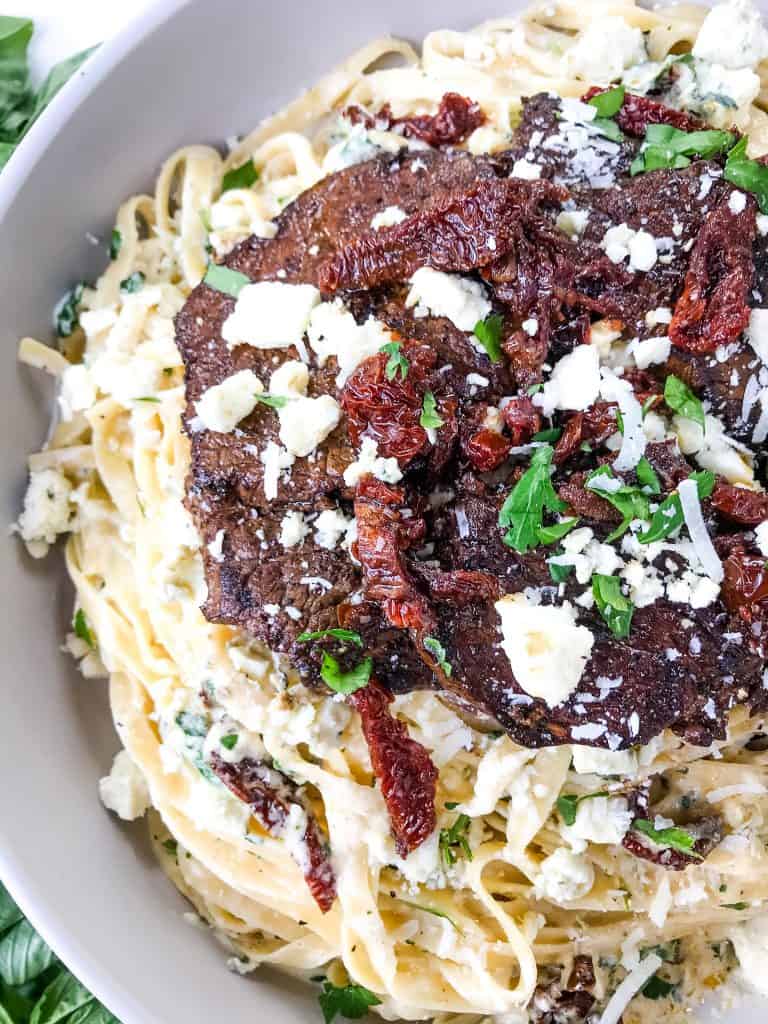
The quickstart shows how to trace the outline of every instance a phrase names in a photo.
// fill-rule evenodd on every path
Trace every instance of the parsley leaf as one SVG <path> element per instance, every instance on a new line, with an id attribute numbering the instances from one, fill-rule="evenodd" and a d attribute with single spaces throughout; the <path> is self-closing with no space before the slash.
<path id="1" fill-rule="evenodd" d="M 530 466 L 517 483 L 505 500 L 499 513 L 498 522 L 501 527 L 508 528 L 503 540 L 506 545 L 522 553 L 536 547 L 539 542 L 538 530 L 542 527 L 544 509 L 561 514 L 568 506 L 558 498 L 551 482 L 553 448 L 548 445 L 543 445 L 533 453 Z"/>
<path id="2" fill-rule="evenodd" d="M 238 741 L 238 735 L 233 733 L 221 737 L 220 744 L 226 749 L 231 751 L 236 745 Z"/>
<path id="3" fill-rule="evenodd" d="M 564 794 L 558 797 L 556 801 L 557 808 L 566 825 L 571 826 L 575 823 L 577 817 L 579 805 L 584 801 L 601 797 L 606 797 L 609 795 L 607 791 L 602 791 L 594 793 L 579 796 L 574 794 Z"/>
<path id="4" fill-rule="evenodd" d="M 614 474 L 610 466 L 605 465 L 590 473 L 584 485 L 610 503 L 623 517 L 621 524 L 605 539 L 609 544 L 624 534 L 633 520 L 650 518 L 650 514 L 648 498 L 640 488 L 622 483 Z"/>
<path id="5" fill-rule="evenodd" d="M 484 320 L 480 321 L 475 325 L 473 333 L 480 343 L 493 363 L 500 362 L 502 357 L 501 338 L 503 323 L 503 317 L 499 314 L 492 314 Z"/>
<path id="6" fill-rule="evenodd" d="M 618 577 L 595 573 L 592 577 L 592 591 L 600 614 L 615 636 L 623 639 L 629 635 L 634 606 L 622 593 L 620 587 L 620 581 Z"/>
<path id="7" fill-rule="evenodd" d="M 656 495 L 661 494 L 661 484 L 657 475 L 651 464 L 644 455 L 639 461 L 636 467 L 636 474 L 639 481 L 642 486 L 648 489 L 651 494 Z"/>
<path id="8" fill-rule="evenodd" d="M 424 647 L 433 655 L 437 663 L 446 676 L 451 676 L 452 672 L 452 667 L 446 658 L 446 653 L 444 647 L 436 637 L 426 636 L 423 642 Z"/>
<path id="9" fill-rule="evenodd" d="M 579 517 L 573 517 L 561 521 L 552 525 L 538 528 L 537 533 L 538 540 L 543 544 L 548 545 L 556 542 L 561 539 L 575 527 L 579 521 Z"/>
<path id="10" fill-rule="evenodd" d="M 348 695 L 355 692 L 368 684 L 373 666 L 373 658 L 367 657 L 347 672 L 343 672 L 336 658 L 324 650 L 323 654 L 320 673 L 323 680 L 331 689 L 338 693 Z"/>
<path id="11" fill-rule="evenodd" d="M 666 378 L 664 390 L 664 399 L 667 405 L 682 416 L 697 422 L 704 430 L 705 426 L 705 416 L 702 403 L 681 379 L 674 375 L 670 375 Z"/>
<path id="12" fill-rule="evenodd" d="M 434 394 L 428 389 L 423 396 L 422 411 L 419 422 L 421 427 L 425 429 L 436 429 L 444 425 L 444 421 L 437 412 L 436 402 Z"/>
<path id="13" fill-rule="evenodd" d="M 73 621 L 73 629 L 76 636 L 87 644 L 92 650 L 96 650 L 96 644 L 94 636 L 89 626 L 83 609 L 79 608 L 75 614 Z"/>
<path id="14" fill-rule="evenodd" d="M 733 145 L 735 138 L 733 134 L 725 131 L 713 130 L 686 132 L 665 124 L 652 124 L 647 127 L 645 137 L 638 155 L 631 165 L 630 171 L 631 175 L 663 168 L 682 168 L 689 165 L 692 157 L 710 158 L 728 149 Z"/>
<path id="15" fill-rule="evenodd" d="M 239 188 L 249 188 L 258 180 L 259 174 L 251 158 L 247 161 L 238 167 L 231 169 L 225 173 L 222 179 L 221 190 L 222 194 L 230 189 Z"/>
<path id="16" fill-rule="evenodd" d="M 79 326 L 79 308 L 85 286 L 84 282 L 79 282 L 65 294 L 55 308 L 54 313 L 54 324 L 56 332 L 59 337 L 69 337 Z"/>
<path id="17" fill-rule="evenodd" d="M 323 1014 L 325 1024 L 332 1024 L 337 1015 L 350 1019 L 359 1019 L 366 1016 L 370 1007 L 382 1004 L 381 1000 L 373 993 L 362 985 L 350 984 L 342 987 L 338 987 L 325 980 L 322 992 L 318 997 Z"/>
<path id="18" fill-rule="evenodd" d="M 120 292 L 128 294 L 132 294 L 137 292 L 141 289 L 145 282 L 145 275 L 140 271 L 134 271 L 131 275 L 120 282 Z"/>
<path id="19" fill-rule="evenodd" d="M 122 235 L 119 229 L 116 228 L 112 230 L 110 241 L 109 252 L 110 260 L 115 260 L 119 254 L 122 246 Z"/>
<path id="20" fill-rule="evenodd" d="M 176 840 L 172 838 L 164 840 L 161 844 L 163 848 L 168 854 L 173 856 L 177 855 L 178 849 L 178 844 Z"/>
<path id="21" fill-rule="evenodd" d="M 727 158 L 724 171 L 724 178 L 735 186 L 755 194 L 762 214 L 768 213 L 768 166 L 746 156 L 748 139 L 743 136 L 730 151 Z"/>
<path id="22" fill-rule="evenodd" d="M 451 867 L 462 854 L 469 862 L 474 858 L 467 837 L 467 833 L 472 820 L 465 814 L 459 814 L 453 825 L 448 828 L 441 829 L 439 833 L 439 852 L 447 868 Z"/>
<path id="23" fill-rule="evenodd" d="M 222 265 L 210 263 L 203 280 L 208 287 L 236 298 L 242 289 L 252 282 L 246 275 Z"/>
<path id="24" fill-rule="evenodd" d="M 381 347 L 380 352 L 388 355 L 388 359 L 385 367 L 385 377 L 390 381 L 394 379 L 399 371 L 402 380 L 406 379 L 409 368 L 409 363 L 406 357 L 403 353 L 401 343 L 397 341 L 393 341 L 386 344 Z"/>
<path id="25" fill-rule="evenodd" d="M 620 109 L 623 104 L 625 95 L 625 86 L 619 85 L 594 96 L 588 100 L 588 104 L 596 108 L 598 117 L 601 118 L 609 118 L 614 116 Z"/>
<path id="26" fill-rule="evenodd" d="M 642 989 L 642 995 L 646 998 L 653 1000 L 657 1000 L 668 997 L 674 992 L 677 987 L 674 983 L 667 981 L 657 974 L 652 976 Z"/>
<path id="27" fill-rule="evenodd" d="M 684 516 L 678 492 L 673 492 L 657 508 L 646 531 L 638 535 L 639 543 L 648 544 L 668 537 L 684 524 Z M 708 471 L 699 471 L 691 474 L 690 479 L 696 481 L 699 499 L 707 498 L 714 491 L 715 475 Z"/>
<path id="28" fill-rule="evenodd" d="M 289 398 L 285 396 L 273 396 L 266 393 L 261 393 L 254 396 L 257 402 L 275 409 L 280 409 L 286 406 L 289 400 Z"/>
<path id="29" fill-rule="evenodd" d="M 313 632 L 303 632 L 297 638 L 298 642 L 305 642 L 324 638 L 329 636 L 341 641 L 351 643 L 361 648 L 364 646 L 362 638 L 359 633 L 351 630 L 340 628 L 330 628 L 332 629 L 321 630 Z"/>
<path id="30" fill-rule="evenodd" d="M 632 825 L 632 829 L 644 835 L 657 845 L 664 846 L 694 857 L 698 857 L 694 850 L 696 839 L 694 835 L 684 829 L 673 827 L 657 830 L 651 821 L 644 819 L 636 819 Z"/>
<path id="31" fill-rule="evenodd" d="M 737 911 L 742 911 L 748 908 L 749 904 L 743 901 L 731 904 L 723 904 L 721 905 L 723 908 L 730 909 Z"/>

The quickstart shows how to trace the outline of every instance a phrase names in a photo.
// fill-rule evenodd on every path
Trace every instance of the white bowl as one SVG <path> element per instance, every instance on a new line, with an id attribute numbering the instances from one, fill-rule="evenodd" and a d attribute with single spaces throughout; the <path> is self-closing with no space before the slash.
<path id="1" fill-rule="evenodd" d="M 0 522 L 16 519 L 25 479 L 25 457 L 46 435 L 52 395 L 42 376 L 17 365 L 14 351 L 21 335 L 49 338 L 53 304 L 76 279 L 97 276 L 105 262 L 104 249 L 88 244 L 86 232 L 107 238 L 120 200 L 150 185 L 162 159 L 180 144 L 221 139 L 245 131 L 370 38 L 389 31 L 416 40 L 435 27 L 463 27 L 501 12 L 501 0 L 476 0 L 469 11 L 463 0 L 426 4 L 395 0 L 382 4 L 293 0 L 290 6 L 228 0 L 159 0 L 152 10 L 99 50 L 39 120 L 0 178 L 1 347 L 4 371 L 0 379 L 2 495 Z M 72 595 L 59 557 L 33 564 L 14 537 L 0 544 L 0 572 L 6 596 L 0 618 L 0 636 L 6 664 L 0 727 L 0 873 L 28 917 L 68 965 L 125 1024 L 202 1024 L 221 1017 L 234 1024 L 273 1014 L 278 1024 L 320 1019 L 313 992 L 272 973 L 246 980 L 226 972 L 223 952 L 211 939 L 182 921 L 185 905 L 153 861 L 141 827 L 125 828 L 99 806 L 96 787 L 117 746 L 103 682 L 83 680 L 59 648 L 71 613 Z M 764 1007 L 738 1013 L 739 1024 L 758 1024 L 766 1018 Z"/>

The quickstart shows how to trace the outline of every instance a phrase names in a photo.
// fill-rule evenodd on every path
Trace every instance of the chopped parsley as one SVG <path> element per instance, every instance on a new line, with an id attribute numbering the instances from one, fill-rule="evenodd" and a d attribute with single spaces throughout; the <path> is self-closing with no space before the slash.
<path id="1" fill-rule="evenodd" d="M 565 794 L 558 797 L 556 802 L 556 806 L 565 824 L 571 827 L 575 822 L 577 817 L 579 805 L 584 801 L 609 796 L 607 790 L 594 793 L 588 794 L 581 796 L 574 794 Z"/>
<path id="2" fill-rule="evenodd" d="M 202 282 L 213 289 L 236 298 L 242 289 L 252 282 L 246 275 L 222 265 L 210 263 Z"/>
<path id="3" fill-rule="evenodd" d="M 451 676 L 452 672 L 452 667 L 446 658 L 446 653 L 444 647 L 439 640 L 431 636 L 426 636 L 423 642 L 425 649 L 433 655 L 440 669 L 444 672 L 446 676 Z"/>
<path id="4" fill-rule="evenodd" d="M 63 297 L 54 310 L 54 324 L 56 332 L 59 337 L 69 337 L 79 326 L 79 308 L 82 298 L 85 283 L 81 281 L 74 285 Z"/>
<path id="5" fill-rule="evenodd" d="M 559 499 L 551 483 L 553 448 L 549 445 L 542 445 L 533 452 L 530 466 L 517 483 L 505 500 L 500 510 L 498 520 L 499 526 L 507 529 L 503 539 L 505 545 L 524 553 L 540 544 L 539 531 L 543 526 L 543 519 L 545 508 L 556 514 L 565 511 L 567 505 Z"/>
<path id="6" fill-rule="evenodd" d="M 397 341 L 393 341 L 383 345 L 379 351 L 389 357 L 385 366 L 385 375 L 388 381 L 392 381 L 399 372 L 402 380 L 406 379 L 409 368 L 409 363 L 406 357 L 403 353 L 401 343 Z"/>
<path id="7" fill-rule="evenodd" d="M 657 495 L 661 493 L 661 484 L 657 475 L 651 464 L 644 455 L 639 461 L 636 467 L 636 474 L 639 482 L 650 494 Z"/>
<path id="8" fill-rule="evenodd" d="M 169 855 L 176 856 L 178 851 L 178 844 L 176 840 L 171 838 L 165 840 L 161 843 L 162 847 Z"/>
<path id="9" fill-rule="evenodd" d="M 471 820 L 468 815 L 462 813 L 458 815 L 453 825 L 448 828 L 441 829 L 439 833 L 439 853 L 447 868 L 453 866 L 461 855 L 471 862 L 473 855 L 467 837 L 467 833 L 471 824 Z"/>
<path id="10" fill-rule="evenodd" d="M 320 673 L 323 680 L 331 689 L 340 694 L 348 695 L 353 693 L 367 685 L 369 681 L 373 666 L 373 659 L 368 656 L 347 672 L 343 672 L 337 659 L 324 650 L 323 654 Z"/>
<path id="11" fill-rule="evenodd" d="M 667 538 L 682 526 L 684 522 L 684 516 L 678 492 L 672 492 L 658 507 L 651 519 L 648 529 L 637 536 L 640 543 L 647 544 Z M 715 481 L 715 475 L 708 471 L 699 471 L 691 474 L 689 478 L 695 481 L 697 485 L 698 495 L 700 500 L 709 496 L 714 489 Z"/>
<path id="12" fill-rule="evenodd" d="M 618 112 L 623 104 L 625 95 L 625 86 L 619 85 L 594 96 L 587 101 L 589 105 L 595 107 L 598 118 L 609 118 L 615 116 Z"/>
<path id="13" fill-rule="evenodd" d="M 579 517 L 572 517 L 548 526 L 540 527 L 537 531 L 537 536 L 541 544 L 548 545 L 556 542 L 560 540 L 565 536 L 576 526 L 579 521 Z"/>
<path id="14" fill-rule="evenodd" d="M 82 608 L 79 608 L 75 614 L 73 621 L 73 627 L 75 635 L 87 644 L 92 650 L 96 648 L 96 642 L 93 634 L 90 628 L 85 614 Z"/>
<path id="15" fill-rule="evenodd" d="M 480 343 L 493 363 L 500 362 L 502 354 L 501 345 L 501 339 L 503 323 L 503 318 L 501 314 L 492 314 L 484 320 L 478 321 L 474 328 L 474 335 Z"/>
<path id="16" fill-rule="evenodd" d="M 406 905 L 418 910 L 428 913 L 434 916 L 448 921 L 458 933 L 462 931 L 448 913 L 435 907 L 427 906 L 408 900 L 403 899 L 401 901 Z"/>
<path id="17" fill-rule="evenodd" d="M 258 180 L 259 174 L 251 158 L 247 161 L 238 167 L 231 169 L 225 173 L 222 179 L 221 190 L 222 194 L 230 189 L 239 188 L 249 188 Z"/>
<path id="18" fill-rule="evenodd" d="M 605 539 L 609 544 L 624 534 L 634 519 L 650 519 L 650 514 L 648 498 L 639 487 L 622 483 L 617 488 L 613 482 L 618 480 L 610 466 L 604 465 L 588 475 L 585 486 L 611 504 L 622 516 L 622 523 Z"/>
<path id="19" fill-rule="evenodd" d="M 127 294 L 133 294 L 139 291 L 143 286 L 145 282 L 145 275 L 140 271 L 135 271 L 120 282 L 120 292 Z"/>
<path id="20" fill-rule="evenodd" d="M 113 228 L 111 235 L 109 249 L 109 254 L 110 260 L 115 260 L 118 256 L 122 247 L 122 235 L 119 229 Z"/>
<path id="21" fill-rule="evenodd" d="M 263 393 L 254 395 L 257 402 L 275 409 L 280 409 L 286 406 L 289 400 L 289 398 L 285 396 L 274 396 L 267 393 Z"/>
<path id="22" fill-rule="evenodd" d="M 727 158 L 724 171 L 724 178 L 732 184 L 746 191 L 752 192 L 756 196 L 760 210 L 764 214 L 768 214 L 768 167 L 759 161 L 746 157 L 748 139 L 743 136 L 730 151 Z"/>
<path id="23" fill-rule="evenodd" d="M 330 628 L 330 629 L 301 633 L 297 638 L 298 642 L 304 642 L 321 639 L 329 636 L 340 641 L 353 644 L 361 648 L 363 647 L 363 640 L 359 633 L 351 630 L 340 628 Z"/>
<path id="24" fill-rule="evenodd" d="M 427 390 L 423 397 L 422 410 L 419 422 L 421 427 L 425 429 L 436 429 L 444 425 L 444 421 L 437 412 L 436 400 L 432 391 Z"/>
<path id="25" fill-rule="evenodd" d="M 729 149 L 735 141 L 735 136 L 731 132 L 716 130 L 709 130 L 686 132 L 665 124 L 649 124 L 646 129 L 646 134 L 638 155 L 631 165 L 630 171 L 632 175 L 658 169 L 677 169 L 689 166 L 692 157 L 710 158 Z"/>
<path id="26" fill-rule="evenodd" d="M 191 737 L 202 738 L 206 736 L 208 731 L 208 725 L 205 716 L 186 711 L 178 713 L 175 720 L 179 727 L 186 735 Z"/>
<path id="27" fill-rule="evenodd" d="M 664 390 L 664 400 L 669 407 L 682 416 L 692 420 L 700 425 L 704 430 L 705 426 L 705 416 L 702 403 L 682 380 L 673 374 L 666 378 Z"/>
<path id="28" fill-rule="evenodd" d="M 655 844 L 666 847 L 696 858 L 701 859 L 695 851 L 696 838 L 693 834 L 682 828 L 672 827 L 657 830 L 651 821 L 644 819 L 636 819 L 632 825 L 632 829 L 647 837 Z"/>
<path id="29" fill-rule="evenodd" d="M 148 403 L 160 403 L 160 398 L 153 396 L 138 396 L 133 399 L 134 401 Z"/>
<path id="30" fill-rule="evenodd" d="M 642 989 L 642 994 L 646 999 L 657 1000 L 667 998 L 674 992 L 677 986 L 673 983 L 664 979 L 657 974 L 653 975 Z"/>
<path id="31" fill-rule="evenodd" d="M 747 909 L 749 905 L 748 903 L 742 901 L 731 904 L 722 904 L 721 906 L 724 908 L 733 910 L 738 911 L 743 911 Z"/>
<path id="32" fill-rule="evenodd" d="M 322 991 L 318 997 L 324 1019 L 325 1024 L 332 1024 L 337 1015 L 349 1019 L 359 1019 L 367 1015 L 369 1008 L 381 1004 L 381 1000 L 373 993 L 362 985 L 350 984 L 340 987 L 334 985 L 328 981 L 324 981 Z"/>
<path id="33" fill-rule="evenodd" d="M 220 744 L 226 749 L 231 751 L 236 745 L 238 741 L 238 735 L 233 733 L 234 734 L 228 734 L 222 737 L 221 736 Z"/>
<path id="34" fill-rule="evenodd" d="M 624 638 L 629 635 L 634 608 L 633 603 L 621 593 L 619 577 L 595 573 L 592 577 L 592 589 L 596 604 L 603 619 L 617 638 Z"/>

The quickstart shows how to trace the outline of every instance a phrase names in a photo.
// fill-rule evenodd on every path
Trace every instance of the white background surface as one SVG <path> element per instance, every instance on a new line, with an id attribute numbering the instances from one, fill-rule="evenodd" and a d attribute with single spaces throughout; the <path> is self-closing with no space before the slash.
<path id="1" fill-rule="evenodd" d="M 35 21 L 35 32 L 30 49 L 30 58 L 35 81 L 40 80 L 54 62 L 113 36 L 131 18 L 152 6 L 154 0 L 2 0 L 2 14 L 29 17 Z"/>

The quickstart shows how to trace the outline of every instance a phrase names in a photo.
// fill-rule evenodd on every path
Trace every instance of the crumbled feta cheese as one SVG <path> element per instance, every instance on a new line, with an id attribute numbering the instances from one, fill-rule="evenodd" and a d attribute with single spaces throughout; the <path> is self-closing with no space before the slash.
<path id="1" fill-rule="evenodd" d="M 453 322 L 456 327 L 463 331 L 472 331 L 478 322 L 488 316 L 492 308 L 483 285 L 476 281 L 456 275 L 436 271 L 428 267 L 423 267 L 416 271 L 411 280 L 411 288 L 406 301 L 408 307 L 418 306 L 426 308 L 432 315 L 445 317 Z"/>
<path id="2" fill-rule="evenodd" d="M 619 452 L 614 462 L 614 468 L 620 472 L 634 468 L 643 456 L 646 445 L 646 438 L 643 428 L 642 408 L 636 397 L 629 381 L 618 376 L 605 366 L 602 371 L 602 379 L 600 389 L 601 397 L 607 401 L 617 403 L 622 414 L 623 426 Z"/>
<path id="3" fill-rule="evenodd" d="M 365 475 L 370 474 L 387 483 L 395 483 L 402 479 L 402 474 L 396 459 L 392 457 L 386 458 L 378 456 L 378 445 L 374 439 L 363 437 L 360 452 L 356 461 L 352 463 L 345 469 L 343 477 L 348 486 L 355 486 Z"/>
<path id="4" fill-rule="evenodd" d="M 579 774 L 596 774 L 602 776 L 630 776 L 636 773 L 638 765 L 636 754 L 631 750 L 618 750 L 614 751 L 581 745 L 572 745 L 571 750 L 573 758 L 573 770 Z"/>
<path id="5" fill-rule="evenodd" d="M 583 232 L 586 226 L 590 213 L 588 210 L 564 210 L 557 216 L 556 223 L 557 227 L 571 238 L 579 237 Z"/>
<path id="6" fill-rule="evenodd" d="M 723 64 L 696 60 L 692 69 L 678 63 L 679 75 L 675 82 L 671 97 L 676 104 L 704 116 L 716 128 L 745 127 L 749 119 L 750 107 L 760 91 L 760 78 L 751 68 L 728 69 Z"/>
<path id="7" fill-rule="evenodd" d="M 282 471 L 290 468 L 295 461 L 294 456 L 273 441 L 269 441 L 264 449 L 260 454 L 260 459 L 264 466 L 263 485 L 266 500 L 274 500 L 278 493 L 278 484 Z"/>
<path id="8" fill-rule="evenodd" d="M 309 532 L 309 528 L 305 523 L 303 514 L 298 511 L 288 511 L 281 521 L 280 544 L 285 548 L 289 548 L 297 546 L 301 544 Z"/>
<path id="9" fill-rule="evenodd" d="M 738 190 L 733 190 L 729 198 L 728 205 L 731 212 L 735 215 L 737 215 L 744 211 L 746 204 L 746 195 L 742 192 Z"/>
<path id="10" fill-rule="evenodd" d="M 636 338 L 631 341 L 627 347 L 627 354 L 633 357 L 638 368 L 644 369 L 653 364 L 665 363 L 669 357 L 671 350 L 671 343 L 668 337 L 655 337 L 642 340 Z"/>
<path id="11" fill-rule="evenodd" d="M 749 0 L 730 0 L 712 7 L 700 28 L 692 51 L 694 56 L 702 60 L 720 64 L 731 69 L 754 67 L 768 55 L 768 32 L 765 28 L 760 10 Z"/>
<path id="12" fill-rule="evenodd" d="M 768 234 L 768 215 L 758 213 L 756 220 L 758 232 L 763 238 Z"/>
<path id="13" fill-rule="evenodd" d="M 335 357 L 339 371 L 335 381 L 340 388 L 363 360 L 377 353 L 384 345 L 393 340 L 393 336 L 381 322 L 372 317 L 362 324 L 358 324 L 340 299 L 330 302 L 322 303 L 313 310 L 307 331 L 310 346 L 317 356 L 318 363 L 322 368 L 330 356 Z"/>
<path id="14" fill-rule="evenodd" d="M 751 987 L 768 998 L 768 914 L 763 913 L 758 916 L 737 926 L 729 934 L 741 968 L 741 974 Z"/>
<path id="15" fill-rule="evenodd" d="M 562 905 L 583 897 L 591 890 L 595 880 L 594 869 L 589 861 L 564 847 L 560 847 L 540 864 L 540 872 L 533 881 L 537 897 Z"/>
<path id="16" fill-rule="evenodd" d="M 126 750 L 121 750 L 114 759 L 110 774 L 99 781 L 99 795 L 104 806 L 115 813 L 123 820 L 132 821 L 143 816 L 151 804 L 148 787 L 145 778 Z"/>
<path id="17" fill-rule="evenodd" d="M 512 168 L 510 176 L 530 180 L 536 180 L 540 178 L 542 169 L 541 165 L 523 158 L 515 160 Z"/>
<path id="18" fill-rule="evenodd" d="M 535 318 L 528 318 L 522 322 L 521 326 L 524 332 L 531 337 L 535 336 L 538 330 L 538 320 Z"/>
<path id="19" fill-rule="evenodd" d="M 223 562 L 223 543 L 225 536 L 225 530 L 220 528 L 217 532 L 213 540 L 207 545 L 207 549 L 212 558 L 218 562 Z"/>
<path id="20" fill-rule="evenodd" d="M 289 360 L 282 364 L 272 373 L 269 383 L 269 390 L 271 395 L 280 397 L 297 398 L 305 396 L 307 391 L 309 380 L 309 372 L 307 366 L 302 362 L 295 360 Z"/>
<path id="21" fill-rule="evenodd" d="M 750 319 L 746 334 L 746 338 L 763 364 L 768 365 L 768 309 L 752 308 L 750 315 Z"/>
<path id="22" fill-rule="evenodd" d="M 658 307 L 647 312 L 645 316 L 646 324 L 650 327 L 654 327 L 660 324 L 667 324 L 671 323 L 672 317 L 672 310 L 668 307 Z"/>
<path id="23" fill-rule="evenodd" d="M 590 21 L 565 56 L 566 65 L 570 73 L 591 84 L 606 85 L 621 77 L 625 69 L 648 60 L 643 33 L 640 28 L 630 26 L 623 17 L 609 16 Z"/>
<path id="24" fill-rule="evenodd" d="M 313 524 L 315 532 L 314 540 L 317 545 L 328 550 L 334 550 L 341 537 L 346 534 L 356 520 L 348 518 L 338 509 L 327 509 L 322 511 Z"/>
<path id="25" fill-rule="evenodd" d="M 224 322 L 221 335 L 231 348 L 239 344 L 248 344 L 261 349 L 286 348 L 294 344 L 300 351 L 303 347 L 303 337 L 307 327 L 312 309 L 320 302 L 320 292 L 315 286 L 304 284 L 286 284 L 278 282 L 259 282 L 246 285 L 239 293 L 234 310 Z"/>
<path id="26" fill-rule="evenodd" d="M 551 416 L 556 409 L 573 410 L 585 410 L 595 402 L 599 393 L 601 380 L 600 376 L 599 353 L 596 347 L 591 345 L 578 345 L 574 350 L 558 361 L 550 377 L 540 392 L 533 396 L 533 403 L 540 408 L 545 416 Z"/>
<path id="27" fill-rule="evenodd" d="M 544 700 L 553 708 L 574 692 L 580 680 L 594 643 L 594 636 L 585 626 L 576 625 L 573 611 L 569 605 L 557 606 L 532 605 L 524 594 L 505 596 L 494 605 L 501 620 L 502 646 L 509 660 L 516 681 L 526 693 Z"/>
<path id="28" fill-rule="evenodd" d="M 759 548 L 762 554 L 768 557 L 768 519 L 758 525 L 755 529 L 756 540 Z"/>
<path id="29" fill-rule="evenodd" d="M 377 230 L 398 224 L 407 218 L 407 214 L 399 207 L 395 205 L 390 205 L 375 215 L 371 222 L 372 229 Z"/>
<path id="30" fill-rule="evenodd" d="M 62 420 L 68 423 L 72 418 L 74 413 L 88 409 L 95 403 L 97 390 L 91 374 L 87 367 L 81 363 L 67 367 L 61 377 L 61 388 L 58 399 Z"/>
<path id="31" fill-rule="evenodd" d="M 55 469 L 46 469 L 32 472 L 24 499 L 23 510 L 18 521 L 18 528 L 23 539 L 29 543 L 42 542 L 46 544 L 54 544 L 57 535 L 68 530 L 70 523 L 70 506 L 69 501 L 73 488 L 65 476 Z"/>
<path id="32" fill-rule="evenodd" d="M 657 250 L 655 238 L 643 229 L 635 230 L 624 223 L 610 228 L 604 234 L 601 244 L 610 260 L 617 264 L 629 257 L 629 270 L 648 271 L 654 266 L 657 260 Z"/>
<path id="33" fill-rule="evenodd" d="M 564 837 L 577 852 L 583 851 L 588 843 L 619 845 L 628 831 L 634 816 L 629 809 L 626 799 L 620 798 L 598 797 L 580 801 L 577 807 L 577 816 L 572 826 L 562 826 L 561 831 Z"/>
<path id="34" fill-rule="evenodd" d="M 341 418 L 341 408 L 336 400 L 330 395 L 322 395 L 316 398 L 299 398 L 289 401 L 287 405 L 278 410 L 280 419 L 280 439 L 290 454 L 299 457 L 307 456 L 321 444 L 337 426 Z"/>
<path id="35" fill-rule="evenodd" d="M 196 414 L 203 426 L 209 430 L 221 433 L 228 433 L 234 430 L 238 423 L 251 414 L 257 403 L 257 396 L 264 392 L 263 384 L 252 370 L 245 369 L 228 377 L 220 383 L 208 388 L 195 404 Z"/>

